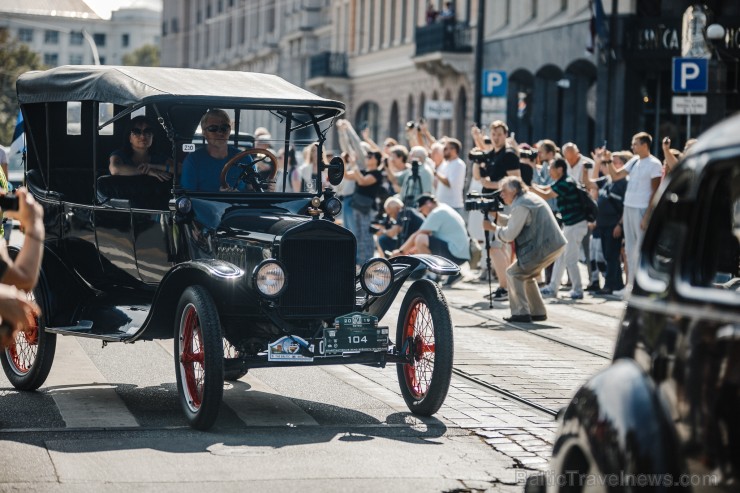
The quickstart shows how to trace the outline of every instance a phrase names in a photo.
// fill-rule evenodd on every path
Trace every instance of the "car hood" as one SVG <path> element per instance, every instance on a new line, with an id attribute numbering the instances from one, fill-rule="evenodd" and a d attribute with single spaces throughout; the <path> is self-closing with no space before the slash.
<path id="1" fill-rule="evenodd" d="M 291 199 L 293 200 L 275 199 L 261 199 L 256 203 L 249 204 L 222 202 L 198 199 L 192 199 L 194 222 L 201 231 L 229 236 L 247 238 L 253 238 L 257 235 L 281 236 L 284 232 L 298 225 L 314 219 L 304 215 L 309 205 L 309 199 L 303 198 Z"/>

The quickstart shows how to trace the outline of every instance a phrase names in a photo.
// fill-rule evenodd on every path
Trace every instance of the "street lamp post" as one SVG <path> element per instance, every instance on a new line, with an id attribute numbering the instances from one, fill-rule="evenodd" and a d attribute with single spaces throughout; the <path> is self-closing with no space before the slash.
<path id="1" fill-rule="evenodd" d="M 483 55 L 485 23 L 485 6 L 486 2 L 483 0 L 479 0 L 478 5 L 477 24 L 475 57 L 474 110 L 474 123 L 478 125 L 482 124 L 481 119 L 482 107 L 482 91 Z"/>

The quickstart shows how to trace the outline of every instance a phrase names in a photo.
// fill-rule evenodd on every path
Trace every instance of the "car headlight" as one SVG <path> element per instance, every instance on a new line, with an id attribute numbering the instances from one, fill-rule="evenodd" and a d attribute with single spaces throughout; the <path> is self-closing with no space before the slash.
<path id="1" fill-rule="evenodd" d="M 393 281 L 393 270 L 391 265 L 387 260 L 379 258 L 374 258 L 365 263 L 360 273 L 360 282 L 363 289 L 371 295 L 378 296 L 386 293 L 389 289 Z"/>
<path id="2" fill-rule="evenodd" d="M 334 217 L 338 216 L 342 209 L 342 204 L 340 200 L 336 197 L 332 197 L 325 201 L 324 206 L 325 213 L 329 215 Z"/>
<path id="3" fill-rule="evenodd" d="M 267 259 L 262 262 L 254 269 L 253 276 L 253 281 L 259 292 L 266 297 L 273 298 L 280 296 L 284 291 L 287 285 L 287 277 L 282 266 L 277 260 L 271 259 Z"/>

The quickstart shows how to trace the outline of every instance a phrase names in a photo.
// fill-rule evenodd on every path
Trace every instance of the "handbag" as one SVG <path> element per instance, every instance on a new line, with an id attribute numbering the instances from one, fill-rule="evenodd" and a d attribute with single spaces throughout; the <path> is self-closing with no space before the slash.
<path id="1" fill-rule="evenodd" d="M 368 213 L 372 210 L 375 203 L 375 199 L 369 196 L 357 193 L 353 193 L 350 207 L 362 213 Z"/>

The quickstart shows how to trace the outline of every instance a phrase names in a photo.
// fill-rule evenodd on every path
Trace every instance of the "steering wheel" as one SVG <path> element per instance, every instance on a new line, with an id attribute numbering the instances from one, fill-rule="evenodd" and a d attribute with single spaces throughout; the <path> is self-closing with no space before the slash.
<path id="1" fill-rule="evenodd" d="M 250 148 L 239 153 L 230 159 L 224 166 L 221 172 L 220 179 L 220 185 L 222 189 L 237 189 L 240 181 L 242 181 L 247 185 L 252 187 L 254 191 L 264 192 L 268 191 L 276 175 L 278 166 L 278 159 L 273 153 L 265 149 Z M 239 175 L 233 186 L 227 182 L 227 176 L 230 169 L 235 165 L 239 165 L 243 170 Z M 251 163 L 239 163 L 239 161 L 249 155 L 254 155 L 255 157 Z"/>

